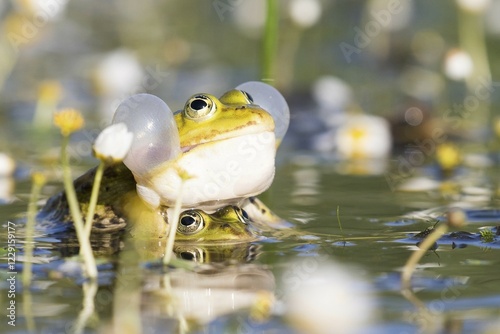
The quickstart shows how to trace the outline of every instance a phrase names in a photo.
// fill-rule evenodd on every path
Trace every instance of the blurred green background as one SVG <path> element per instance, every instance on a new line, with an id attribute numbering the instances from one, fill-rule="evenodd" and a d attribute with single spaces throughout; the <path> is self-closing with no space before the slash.
<path id="1" fill-rule="evenodd" d="M 130 1 L 11 0 L 1 2 L 2 36 L 0 51 L 0 105 L 3 124 L 33 119 L 36 106 L 48 81 L 60 84 L 55 105 L 77 107 L 90 114 L 100 111 L 99 117 L 109 119 L 118 100 L 133 93 L 146 91 L 163 97 L 173 109 L 178 109 L 191 94 L 202 91 L 219 94 L 244 81 L 261 79 L 261 50 L 266 8 L 265 0 L 162 1 L 158 0 Z M 334 1 L 279 1 L 279 33 L 276 49 L 276 62 L 270 79 L 289 99 L 294 113 L 293 102 L 307 100 L 318 78 L 325 75 L 333 75 L 342 79 L 351 87 L 355 101 L 367 112 L 390 116 L 412 104 L 423 103 L 431 107 L 432 113 L 438 113 L 454 103 L 461 103 L 465 93 L 465 80 L 450 80 L 442 70 L 447 53 L 454 48 L 467 49 L 469 39 L 485 42 L 487 59 L 475 58 L 475 72 L 484 66 L 479 63 L 487 61 L 494 79 L 500 70 L 496 57 L 498 50 L 500 1 L 488 1 L 488 7 L 476 14 L 461 10 L 455 1 L 408 0 Z M 480 19 L 485 34 L 478 35 L 463 18 L 463 12 Z M 463 25 L 474 36 L 468 37 L 460 32 Z M 38 116 L 39 123 L 48 117 Z M 489 73 L 478 73 L 486 78 Z"/>

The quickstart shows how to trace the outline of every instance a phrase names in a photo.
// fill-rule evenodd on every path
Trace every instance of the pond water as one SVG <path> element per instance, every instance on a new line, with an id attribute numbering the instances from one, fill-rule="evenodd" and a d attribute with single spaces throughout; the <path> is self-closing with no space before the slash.
<path id="1" fill-rule="evenodd" d="M 78 251 L 75 239 L 66 233 L 37 235 L 36 242 L 33 286 L 29 293 L 21 286 L 24 212 L 30 182 L 20 181 L 15 192 L 21 200 L 0 207 L 2 226 L 1 241 L 7 242 L 7 221 L 14 222 L 17 252 L 16 275 L 2 262 L 1 307 L 5 311 L 10 300 L 16 300 L 16 327 L 8 326 L 5 317 L 2 332 L 23 333 L 34 325 L 41 334 L 71 332 L 79 328 L 79 319 L 85 318 L 85 293 L 96 289 L 95 312 L 89 314 L 84 331 L 89 333 L 110 331 L 112 319 L 126 329 L 141 323 L 144 333 L 183 331 L 184 327 L 198 333 L 285 333 L 300 332 L 290 315 L 293 309 L 304 305 L 304 313 L 318 311 L 309 309 L 303 294 L 315 295 L 310 282 L 324 291 L 326 300 L 316 299 L 319 307 L 329 307 L 330 317 L 325 323 L 341 332 L 382 333 L 494 332 L 499 329 L 500 295 L 499 243 L 496 226 L 500 225 L 500 211 L 494 210 L 495 196 L 486 203 L 462 200 L 464 195 L 454 201 L 437 191 L 411 194 L 390 190 L 386 175 L 350 175 L 343 164 L 318 155 L 287 150 L 285 142 L 273 187 L 259 197 L 293 227 L 261 232 L 264 238 L 253 242 L 221 247 L 189 246 L 177 254 L 200 263 L 194 272 L 171 268 L 166 270 L 158 264 L 159 253 L 141 248 L 119 234 L 94 237 L 94 246 L 99 257 L 99 286 L 87 286 L 76 262 L 68 260 Z M 415 235 L 445 218 L 446 206 L 464 206 L 469 223 L 460 230 L 471 232 L 443 237 L 434 251 L 428 251 L 419 264 L 412 281 L 414 295 L 401 293 L 400 271 L 420 240 Z M 488 244 L 480 238 L 480 228 L 490 229 L 494 235 Z M 61 184 L 46 187 L 44 198 L 61 190 Z M 495 175 L 498 171 L 485 169 L 484 176 Z M 7 298 L 10 290 L 15 290 L 15 299 Z M 13 274 L 16 288 L 9 283 Z M 271 310 L 265 306 L 272 302 Z"/>
<path id="2" fill-rule="evenodd" d="M 499 158 L 500 138 L 498 75 L 499 1 L 447 1 L 279 1 L 279 33 L 273 77 L 262 77 L 260 60 L 267 3 L 263 0 L 241 1 L 220 0 L 206 1 L 12 1 L 0 1 L 0 90 L 0 151 L 10 154 L 18 164 L 13 178 L 0 177 L 0 283 L 1 333 L 139 333 L 176 332 L 225 333 L 500 333 L 500 181 Z M 287 99 L 291 112 L 290 129 L 278 152 L 276 176 L 270 189 L 258 197 L 287 222 L 286 226 L 258 227 L 260 237 L 255 241 L 216 246 L 176 245 L 176 255 L 195 264 L 194 270 L 160 266 L 163 244 L 155 238 L 144 244 L 121 232 L 91 236 L 98 262 L 99 284 L 86 283 L 76 258 L 79 248 L 74 234 L 56 226 L 37 226 L 32 289 L 22 288 L 26 214 L 31 188 L 30 173 L 36 169 L 48 174 L 49 183 L 43 187 L 39 208 L 62 189 L 59 161 L 60 138 L 51 124 L 53 112 L 65 107 L 78 108 L 88 122 L 84 130 L 74 134 L 71 149 L 73 177 L 80 175 L 95 164 L 91 145 L 98 132 L 109 123 L 119 101 L 135 93 L 149 92 L 167 101 L 172 110 L 181 109 L 190 95 L 205 92 L 218 96 L 243 82 L 262 79 L 271 81 Z M 422 231 L 447 222 L 449 208 L 461 209 L 468 224 L 448 232 L 420 261 L 413 276 L 411 291 L 401 291 L 401 270 L 422 241 Z M 331 152 L 356 145 L 334 142 L 339 129 L 354 114 L 365 128 L 378 123 L 373 132 L 350 128 L 351 139 L 369 135 L 370 149 L 385 157 L 377 160 L 340 159 Z M 437 144 L 445 143 L 444 136 L 464 154 L 453 170 L 442 171 L 436 165 Z M 10 239 L 16 248 L 15 265 L 6 245 Z M 392 125 L 393 147 L 385 137 L 389 127 L 382 117 Z M 444 156 L 453 161 L 453 149 Z"/>

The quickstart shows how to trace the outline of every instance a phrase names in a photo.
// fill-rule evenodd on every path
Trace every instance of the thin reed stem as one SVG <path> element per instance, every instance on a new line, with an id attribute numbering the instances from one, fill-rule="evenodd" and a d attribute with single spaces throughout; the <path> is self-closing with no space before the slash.
<path id="1" fill-rule="evenodd" d="M 458 22 L 459 28 L 459 39 L 461 47 L 469 54 L 473 62 L 473 73 L 467 78 L 466 83 L 468 91 L 468 95 L 478 97 L 479 103 L 474 112 L 474 122 L 481 127 L 487 127 L 491 120 L 491 116 L 490 106 L 491 98 L 489 94 L 479 96 L 477 92 L 480 88 L 489 90 L 492 83 L 492 76 L 487 52 L 486 37 L 484 30 L 484 21 L 481 15 L 477 13 L 473 13 L 459 8 Z"/>
<path id="2" fill-rule="evenodd" d="M 126 235 L 123 241 L 124 245 L 123 250 L 119 253 L 118 258 L 113 295 L 113 304 L 112 333 L 128 333 L 133 334 L 142 332 L 143 325 L 141 319 L 141 301 L 142 285 L 144 271 L 141 265 L 140 257 L 137 255 L 139 250 L 133 236 Z"/>
<path id="3" fill-rule="evenodd" d="M 42 188 L 45 182 L 45 178 L 39 173 L 34 173 L 32 177 L 32 185 L 29 203 L 28 207 L 26 229 L 26 237 L 24 253 L 25 259 L 24 265 L 22 282 L 24 287 L 29 287 L 31 283 L 32 275 L 33 250 L 34 248 L 34 238 L 35 224 L 37 208 L 37 201 Z"/>
<path id="4" fill-rule="evenodd" d="M 79 334 L 84 332 L 84 329 L 90 318 L 94 314 L 95 306 L 94 300 L 98 289 L 98 285 L 96 279 L 91 281 L 85 282 L 83 284 L 83 306 L 80 312 L 73 328 L 73 334 Z"/>
<path id="5" fill-rule="evenodd" d="M 340 213 L 340 206 L 337 206 L 336 215 L 337 215 L 337 219 L 340 230 L 344 244 L 345 246 L 346 242 L 345 235 L 343 231 L 342 224 L 341 226 Z"/>
<path id="6" fill-rule="evenodd" d="M 415 270 L 416 266 L 425 253 L 427 252 L 442 235 L 448 231 L 448 224 L 441 224 L 430 233 L 422 242 L 419 246 L 419 248 L 417 251 L 413 252 L 403 268 L 403 271 L 401 277 L 401 284 L 402 290 L 408 290 L 411 286 L 411 278 Z"/>
<path id="7" fill-rule="evenodd" d="M 105 163 L 101 161 L 96 171 L 95 178 L 94 176 L 93 186 L 90 199 L 86 217 L 84 231 L 85 229 L 85 237 L 88 238 L 90 237 L 93 221 L 96 206 L 99 194 L 100 186 L 102 179 Z M 80 255 L 83 255 L 81 251 L 83 250 L 80 248 Z"/>
<path id="8" fill-rule="evenodd" d="M 176 233 L 182 204 L 182 200 L 184 185 L 185 180 L 181 180 L 181 183 L 177 199 L 175 203 L 174 210 L 172 216 L 172 220 L 169 219 L 168 237 L 165 249 L 165 254 L 163 260 L 163 264 L 166 265 L 170 263 L 172 259 L 173 255 L 173 251 Z"/>
<path id="9" fill-rule="evenodd" d="M 267 0 L 267 12 L 262 46 L 261 65 L 261 80 L 267 83 L 272 84 L 274 81 L 275 62 L 277 49 L 278 31 L 279 22 L 278 7 L 279 4 L 277 0 Z"/>
<path id="10" fill-rule="evenodd" d="M 69 135 L 63 135 L 61 154 L 61 158 L 63 171 L 63 179 L 66 196 L 70 211 L 74 224 L 80 248 L 80 254 L 83 256 L 85 272 L 88 278 L 92 279 L 96 279 L 98 274 L 96 265 L 89 239 L 86 235 L 81 212 L 74 187 L 69 164 L 69 158 L 67 152 L 67 147 L 69 143 Z"/>

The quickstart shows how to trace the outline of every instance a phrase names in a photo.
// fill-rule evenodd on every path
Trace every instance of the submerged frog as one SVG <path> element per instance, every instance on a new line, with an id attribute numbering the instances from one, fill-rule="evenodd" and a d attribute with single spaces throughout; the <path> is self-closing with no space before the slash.
<path id="1" fill-rule="evenodd" d="M 202 217 L 204 227 L 190 234 L 178 230 L 179 241 L 247 240 L 254 235 L 248 228 L 248 219 L 240 208 L 254 206 L 257 201 L 248 199 L 266 190 L 274 179 L 274 163 L 276 150 L 288 127 L 289 111 L 285 99 L 273 88 L 260 82 L 248 82 L 226 93 L 219 99 L 209 94 L 197 94 L 190 98 L 182 110 L 172 113 L 166 104 L 157 97 L 146 94 L 135 95 L 124 101 L 118 108 L 112 123 L 125 123 L 130 131 L 134 133 L 135 140 L 123 164 L 108 167 L 104 174 L 92 231 L 107 231 L 122 228 L 130 222 L 133 233 L 164 236 L 169 218 L 169 210 L 179 195 L 181 183 L 184 182 L 181 200 L 184 208 L 193 217 Z M 40 218 L 50 221 L 71 221 L 65 197 L 62 193 L 50 199 L 40 214 Z M 75 186 L 82 211 L 86 212 L 95 173 L 94 168 L 76 180 Z M 182 181 L 181 173 L 189 174 L 189 179 Z M 188 219 L 181 215 L 180 226 Z M 259 207 L 255 212 L 271 212 Z"/>
<path id="2" fill-rule="evenodd" d="M 101 191 L 92 229 L 93 235 L 106 234 L 122 230 L 127 226 L 130 233 L 138 240 L 152 240 L 154 244 L 158 245 L 158 239 L 165 236 L 168 220 L 165 210 L 154 210 L 144 204 L 135 191 L 135 183 L 129 170 L 122 163 L 107 168 L 103 177 L 107 180 L 107 185 L 101 186 Z M 191 209 L 181 212 L 176 233 L 176 242 L 187 245 L 194 243 L 198 245 L 221 243 L 229 244 L 256 240 L 256 233 L 246 212 L 238 206 L 227 205 L 210 214 L 198 209 Z M 57 222 L 60 231 L 66 222 L 66 228 L 72 228 L 71 218 L 64 193 L 51 197 L 38 216 L 39 220 L 43 223 Z M 90 194 L 86 190 L 92 184 L 88 182 L 93 179 L 94 169 L 74 181 L 78 193 L 82 195 L 79 199 L 81 204 L 81 208 L 85 211 Z M 117 192 L 123 195 L 117 196 Z"/>
<path id="3" fill-rule="evenodd" d="M 209 214 L 201 210 L 192 209 L 184 211 L 180 214 L 177 232 L 176 241 L 195 242 L 198 244 L 210 243 L 211 244 L 221 241 L 227 242 L 233 240 L 238 242 L 243 240 L 247 241 L 255 238 L 253 228 L 250 224 L 250 219 L 244 210 L 236 206 L 229 205 L 219 209 L 213 213 Z"/>

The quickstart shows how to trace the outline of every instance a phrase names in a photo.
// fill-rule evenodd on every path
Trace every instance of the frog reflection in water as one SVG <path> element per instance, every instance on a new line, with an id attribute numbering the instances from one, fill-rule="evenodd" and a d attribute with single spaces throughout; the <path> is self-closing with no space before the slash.
<path id="1" fill-rule="evenodd" d="M 136 235 L 161 236 L 165 234 L 173 205 L 182 192 L 180 199 L 185 210 L 181 218 L 176 240 L 181 241 L 206 242 L 246 240 L 254 239 L 254 235 L 249 226 L 249 220 L 240 207 L 249 207 L 251 212 L 262 212 L 261 208 L 252 208 L 257 201 L 248 199 L 266 190 L 271 184 L 274 177 L 274 164 L 276 149 L 287 129 L 289 116 L 288 106 L 281 95 L 273 88 L 263 83 L 249 82 L 226 93 L 219 99 L 209 94 L 197 94 L 190 98 L 182 110 L 174 114 L 163 101 L 154 96 L 146 94 L 135 95 L 124 101 L 118 108 L 112 123 L 125 123 L 129 131 L 133 132 L 135 139 L 123 164 L 108 167 L 104 174 L 99 195 L 98 206 L 93 224 L 93 231 L 123 228 L 127 223 L 131 223 L 131 232 Z M 50 199 L 40 217 L 50 220 L 70 220 L 64 193 Z M 82 210 L 86 212 L 95 170 L 91 170 L 75 181 L 75 185 Z M 188 175 L 187 179 L 182 179 L 181 174 Z"/>

